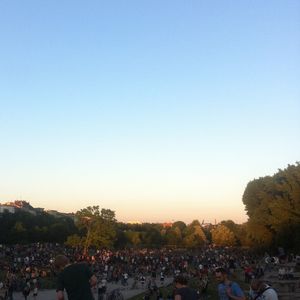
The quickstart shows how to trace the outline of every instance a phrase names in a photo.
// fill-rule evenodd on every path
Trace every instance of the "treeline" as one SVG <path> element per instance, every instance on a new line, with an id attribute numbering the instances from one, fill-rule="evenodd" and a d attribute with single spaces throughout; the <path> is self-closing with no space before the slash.
<path id="1" fill-rule="evenodd" d="M 133 224 L 117 223 L 114 216 L 114 212 L 106 209 L 100 210 L 97 205 L 92 207 L 88 207 L 76 213 L 75 222 L 80 231 L 78 233 L 68 237 L 66 244 L 75 247 L 81 247 L 85 253 L 91 247 L 124 248 L 143 248 L 147 247 L 156 248 L 164 247 L 181 248 L 199 248 L 209 243 L 213 243 L 220 246 L 237 246 L 242 245 L 243 235 L 244 237 L 243 226 L 236 224 L 232 221 L 224 221 L 217 225 L 212 225 L 203 227 L 198 220 L 194 220 L 191 224 L 186 224 L 182 221 L 175 222 L 170 226 L 164 226 L 164 224 L 152 224 L 148 223 L 140 224 Z"/>
<path id="2" fill-rule="evenodd" d="M 45 212 L 40 212 L 33 216 L 30 212 L 18 211 L 11 213 L 6 211 L 0 214 L 0 243 L 7 244 L 43 242 L 54 242 L 61 243 L 65 241 L 68 236 L 78 231 L 72 219 L 68 217 L 56 217 Z"/>
<path id="3" fill-rule="evenodd" d="M 56 217 L 40 211 L 36 216 L 20 211 L 14 214 L 6 213 L 0 214 L 0 243 L 9 243 L 57 242 L 80 248 L 86 253 L 91 247 L 121 248 L 132 247 L 138 248 L 147 247 L 160 247 L 197 248 L 209 243 L 221 246 L 238 246 L 265 249 L 275 248 L 279 246 L 296 251 L 300 251 L 300 164 L 290 165 L 272 176 L 263 177 L 249 182 L 246 188 L 242 199 L 249 218 L 245 224 L 235 224 L 232 220 L 223 221 L 216 225 L 203 226 L 197 219 L 189 224 L 180 221 L 174 222 L 170 227 L 162 224 L 127 224 L 118 222 L 115 218 L 115 212 L 108 209 L 101 209 L 97 206 L 84 208 L 76 213 L 74 218 L 64 216 Z"/>
<path id="4" fill-rule="evenodd" d="M 171 226 L 166 227 L 162 224 L 154 224 L 150 223 L 138 224 L 129 224 L 117 222 L 115 218 L 115 212 L 108 209 L 99 209 L 99 206 L 93 206 L 81 210 L 76 213 L 74 218 L 64 216 L 56 217 L 45 212 L 41 212 L 36 215 L 26 212 L 18 211 L 14 214 L 7 212 L 0 214 L 0 244 L 7 244 L 43 242 L 65 243 L 68 245 L 81 248 L 85 251 L 92 247 L 96 247 L 117 248 L 118 249 L 130 247 L 141 248 L 145 247 L 158 248 L 167 246 L 181 248 L 183 247 L 192 248 L 200 247 L 208 243 L 213 243 L 226 246 L 241 245 L 241 239 L 243 235 L 242 229 L 243 225 L 236 224 L 232 221 L 224 221 L 220 224 L 216 226 L 203 227 L 198 220 L 194 220 L 191 224 L 187 224 L 181 221 L 174 222 Z"/>
<path id="5" fill-rule="evenodd" d="M 194 220 L 191 224 L 186 224 L 181 221 L 174 222 L 171 227 L 165 227 L 160 224 L 147 224 L 137 225 L 123 224 L 118 226 L 118 237 L 117 241 L 128 247 L 148 247 L 155 246 L 157 247 L 166 246 L 178 248 L 198 248 L 207 244 L 211 244 L 212 243 L 219 246 L 240 246 L 243 233 L 242 231 L 243 225 L 235 224 L 232 220 L 224 221 L 217 225 L 211 225 L 203 227 L 198 220 Z"/>

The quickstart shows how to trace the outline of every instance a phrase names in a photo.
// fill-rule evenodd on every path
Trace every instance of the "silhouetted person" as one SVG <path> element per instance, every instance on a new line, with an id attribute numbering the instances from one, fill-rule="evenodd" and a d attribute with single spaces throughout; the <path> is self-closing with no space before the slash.
<path id="1" fill-rule="evenodd" d="M 96 276 L 92 274 L 87 264 L 83 263 L 76 263 L 70 264 L 69 260 L 66 256 L 62 255 L 58 255 L 55 260 L 55 266 L 61 271 L 58 277 L 57 288 L 57 300 L 64 300 L 64 290 L 66 290 L 69 300 L 94 300 L 93 293 L 92 295 L 91 287 L 97 285 L 97 280 Z"/>

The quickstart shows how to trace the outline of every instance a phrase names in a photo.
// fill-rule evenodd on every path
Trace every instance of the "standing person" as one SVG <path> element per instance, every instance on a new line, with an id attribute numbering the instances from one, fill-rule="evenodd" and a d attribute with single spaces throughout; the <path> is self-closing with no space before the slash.
<path id="1" fill-rule="evenodd" d="M 33 299 L 36 300 L 37 298 L 38 292 L 38 288 L 36 284 L 33 290 Z"/>
<path id="2" fill-rule="evenodd" d="M 16 279 L 15 275 L 11 272 L 9 271 L 6 276 L 7 276 L 6 281 L 6 289 L 7 293 L 6 298 L 9 300 L 13 300 L 13 293 L 16 280 Z"/>
<path id="3" fill-rule="evenodd" d="M 257 300 L 278 300 L 278 297 L 276 291 L 267 284 L 260 280 L 256 279 L 255 279 L 251 282 L 250 299 Z"/>
<path id="4" fill-rule="evenodd" d="M 216 279 L 219 283 L 218 285 L 218 289 L 219 299 L 222 300 L 231 300 L 229 299 L 238 300 L 246 300 L 245 296 L 242 290 L 238 284 L 229 280 L 228 277 L 226 270 L 223 268 L 217 268 L 215 271 L 215 275 Z"/>
<path id="5" fill-rule="evenodd" d="M 30 291 L 30 284 L 28 281 L 23 288 L 22 293 L 24 297 L 25 300 L 27 300 L 28 295 L 29 297 Z"/>
<path id="6" fill-rule="evenodd" d="M 33 288 L 34 286 L 33 291 L 33 299 L 35 300 L 37 299 L 38 291 L 38 285 L 37 280 L 35 277 L 33 280 Z"/>
<path id="7" fill-rule="evenodd" d="M 98 288 L 98 300 L 103 300 L 107 289 L 106 284 L 107 283 L 106 279 L 103 278 L 99 283 Z"/>
<path id="8" fill-rule="evenodd" d="M 160 283 L 162 287 L 164 284 L 165 276 L 164 278 L 164 274 L 162 271 L 160 274 Z"/>
<path id="9" fill-rule="evenodd" d="M 13 300 L 13 295 L 14 287 L 13 282 L 10 281 L 8 284 L 7 289 L 7 300 Z"/>
<path id="10" fill-rule="evenodd" d="M 143 275 L 141 275 L 140 278 L 140 280 L 142 288 L 144 288 L 144 287 L 146 280 L 145 276 Z"/>
<path id="11" fill-rule="evenodd" d="M 62 255 L 58 255 L 55 260 L 55 266 L 61 271 L 58 277 L 57 286 L 57 300 L 64 300 L 64 290 L 66 290 L 69 300 L 94 300 L 93 293 L 92 295 L 91 287 L 93 287 L 97 284 L 97 280 L 96 276 L 92 274 L 87 264 L 83 263 L 76 263 L 70 264 L 69 260 L 66 256 Z"/>
<path id="12" fill-rule="evenodd" d="M 175 285 L 175 293 L 174 291 L 175 296 L 174 300 L 198 300 L 199 297 L 197 293 L 194 289 L 190 288 L 187 286 L 188 282 L 186 278 L 184 276 L 180 275 L 176 276 L 174 281 Z"/>
<path id="13" fill-rule="evenodd" d="M 127 286 L 128 286 L 128 273 L 126 272 L 125 271 L 122 275 L 122 285 Z"/>

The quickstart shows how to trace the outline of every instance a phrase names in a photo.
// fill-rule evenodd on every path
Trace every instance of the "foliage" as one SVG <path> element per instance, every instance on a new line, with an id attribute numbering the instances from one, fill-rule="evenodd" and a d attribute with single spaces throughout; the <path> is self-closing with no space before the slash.
<path id="1" fill-rule="evenodd" d="M 114 243 L 116 235 L 116 230 L 115 226 L 116 222 L 115 216 L 115 212 L 111 210 L 107 209 L 103 209 L 99 210 L 99 206 L 89 206 L 89 207 L 82 209 L 75 214 L 75 223 L 81 233 L 80 243 L 83 243 L 84 247 L 84 253 L 87 253 L 88 249 L 92 246 L 98 247 L 112 247 Z"/>
<path id="2" fill-rule="evenodd" d="M 68 235 L 67 242 L 66 240 L 65 245 L 76 248 L 77 247 L 82 247 L 84 244 L 83 240 L 78 234 L 74 234 L 69 236 Z"/>
<path id="3" fill-rule="evenodd" d="M 0 214 L 0 243 L 10 244 L 19 243 L 48 242 L 54 242 L 61 243 L 65 241 L 70 234 L 76 233 L 76 228 L 71 217 L 64 216 L 56 217 L 45 212 L 40 212 L 35 215 L 28 212 L 20 211 L 13 213 L 5 212 Z"/>
<path id="4" fill-rule="evenodd" d="M 295 249 L 300 249 L 300 245 L 296 230 L 292 230 L 299 227 L 300 221 L 300 164 L 296 162 L 296 165 L 289 165 L 285 170 L 280 170 L 272 176 L 262 177 L 249 182 L 244 192 L 243 199 L 249 219 L 247 230 L 248 236 L 257 244 L 268 246 L 272 245 L 275 247 L 286 243 L 286 247 L 292 247 Z M 281 238 L 284 233 L 285 239 Z"/>
<path id="5" fill-rule="evenodd" d="M 128 243 L 127 245 L 130 246 L 128 245 L 136 247 L 140 245 L 141 243 L 141 239 L 140 232 L 134 231 L 133 231 L 130 230 L 125 232 L 125 236 L 126 236 Z"/>
<path id="6" fill-rule="evenodd" d="M 206 235 L 205 234 L 198 220 L 194 220 L 191 224 L 188 225 L 184 231 L 184 236 L 183 243 L 185 247 L 190 248 L 200 247 L 204 245 L 207 241 Z"/>
<path id="7" fill-rule="evenodd" d="M 236 239 L 234 233 L 226 226 L 222 224 L 221 224 L 216 227 L 217 228 L 212 229 L 211 234 L 212 232 L 212 241 L 215 245 L 222 246 L 235 246 L 236 244 Z"/>

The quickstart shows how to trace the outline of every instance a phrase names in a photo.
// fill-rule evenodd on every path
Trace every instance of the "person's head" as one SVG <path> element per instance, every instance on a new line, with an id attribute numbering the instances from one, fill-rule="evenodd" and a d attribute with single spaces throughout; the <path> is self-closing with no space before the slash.
<path id="1" fill-rule="evenodd" d="M 221 283 L 225 281 L 226 279 L 227 281 L 227 271 L 223 268 L 217 268 L 215 271 L 215 277 L 217 281 Z"/>
<path id="2" fill-rule="evenodd" d="M 252 290 L 256 292 L 260 290 L 263 284 L 264 284 L 263 281 L 257 279 L 253 279 L 251 282 L 251 286 L 250 284 Z"/>
<path id="3" fill-rule="evenodd" d="M 54 265 L 57 269 L 61 270 L 62 269 L 67 265 L 69 264 L 69 259 L 64 255 L 57 255 L 54 261 Z"/>
<path id="4" fill-rule="evenodd" d="M 179 275 L 175 277 L 174 282 L 176 288 L 181 288 L 179 287 L 185 286 L 189 283 L 188 282 L 187 278 L 182 275 Z"/>

